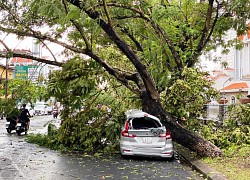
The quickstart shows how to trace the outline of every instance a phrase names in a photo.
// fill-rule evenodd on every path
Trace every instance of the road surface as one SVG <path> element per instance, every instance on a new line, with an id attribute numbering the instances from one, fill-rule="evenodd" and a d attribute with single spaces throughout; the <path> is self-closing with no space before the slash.
<path id="1" fill-rule="evenodd" d="M 168 180 L 203 179 L 200 174 L 193 171 L 187 166 L 180 164 L 179 160 L 175 160 L 170 162 L 157 159 L 142 158 L 122 159 L 119 154 L 112 156 L 94 157 L 81 154 L 65 154 L 37 146 L 38 145 L 27 143 L 25 140 L 25 135 L 19 136 L 14 132 L 11 134 L 7 134 L 5 127 L 5 120 L 0 120 L 0 180 L 100 180 L 104 179 L 123 180 L 146 180 L 148 179 L 163 180 L 170 179 Z M 49 121 L 57 122 L 53 119 L 52 115 L 49 116 L 36 116 L 31 119 L 30 131 L 27 133 L 46 133 L 46 128 L 45 124 Z"/>

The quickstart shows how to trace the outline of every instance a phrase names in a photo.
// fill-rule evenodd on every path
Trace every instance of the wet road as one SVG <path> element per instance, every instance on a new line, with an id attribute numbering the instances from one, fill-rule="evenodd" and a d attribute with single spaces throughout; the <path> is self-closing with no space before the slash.
<path id="1" fill-rule="evenodd" d="M 163 180 L 167 179 L 171 180 L 196 179 L 202 179 L 199 174 L 193 171 L 188 167 L 181 165 L 177 159 L 171 162 L 154 159 L 137 158 L 129 159 L 122 159 L 119 155 L 100 157 L 95 157 L 72 154 L 64 154 L 44 148 L 39 147 L 36 145 L 25 142 L 25 136 L 17 136 L 14 131 L 12 134 L 8 134 L 5 129 L 5 120 L 0 120 L 0 179 L 3 180 L 79 180 L 97 180 L 101 179 L 128 180 L 145 180 L 150 179 Z M 29 133 L 33 132 L 37 133 L 38 132 L 42 133 L 46 131 L 46 127 L 44 126 L 48 121 L 53 120 L 52 116 L 43 116 L 41 117 L 33 117 L 31 120 L 31 125 Z"/>

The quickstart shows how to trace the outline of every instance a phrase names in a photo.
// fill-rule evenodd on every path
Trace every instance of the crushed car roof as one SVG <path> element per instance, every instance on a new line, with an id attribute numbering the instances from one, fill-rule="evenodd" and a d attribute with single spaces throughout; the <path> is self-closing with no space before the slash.
<path id="1" fill-rule="evenodd" d="M 156 117 L 154 116 L 142 111 L 143 110 L 131 109 L 133 110 L 129 110 L 125 112 L 125 114 L 128 120 L 129 119 L 134 118 L 145 117 L 149 117 L 158 121 L 161 121 Z"/>

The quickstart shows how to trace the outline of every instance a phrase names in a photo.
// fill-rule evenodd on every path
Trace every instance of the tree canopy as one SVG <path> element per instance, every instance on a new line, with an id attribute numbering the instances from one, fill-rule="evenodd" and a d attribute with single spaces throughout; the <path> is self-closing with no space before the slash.
<path id="1" fill-rule="evenodd" d="M 141 100 L 141 105 L 144 110 L 161 118 L 172 132 L 176 141 L 203 154 L 211 156 L 221 154 L 218 150 L 200 139 L 198 140 L 189 132 L 177 125 L 171 115 L 163 107 L 162 94 L 168 95 L 173 85 L 180 80 L 185 79 L 186 68 L 195 68 L 199 63 L 199 57 L 204 51 L 215 49 L 220 45 L 226 47 L 238 43 L 237 38 L 227 42 L 224 38 L 228 30 L 235 29 L 238 35 L 244 33 L 248 28 L 246 23 L 249 18 L 249 2 L 245 0 L 228 1 L 220 0 L 176 0 L 172 1 L 152 0 L 122 0 L 118 2 L 106 0 L 97 1 L 91 0 L 84 1 L 78 0 L 19 0 L 11 2 L 5 1 L 0 2 L 1 16 L 0 32 L 16 34 L 20 38 L 33 37 L 45 45 L 50 42 L 58 44 L 65 48 L 63 52 L 65 59 L 80 59 L 87 63 L 84 67 L 89 70 L 82 72 L 72 70 L 73 74 L 68 74 L 66 79 L 75 80 L 80 72 L 83 76 L 93 75 L 95 70 L 104 73 L 96 73 L 96 82 L 80 84 L 86 88 L 99 85 L 97 81 L 115 80 L 128 89 Z M 58 65 L 62 65 L 61 61 L 57 60 L 51 61 L 35 57 L 33 58 L 38 61 Z M 8 56 L 25 56 L 13 53 L 4 40 L 0 41 L 8 51 Z M 201 93 L 202 99 L 201 103 L 207 100 L 203 93 Z M 205 152 L 205 148 L 212 151 Z M 75 93 L 86 93 L 87 91 Z"/>
<path id="2" fill-rule="evenodd" d="M 28 103 L 32 105 L 33 104 L 39 99 L 48 99 L 47 95 L 47 91 L 45 87 L 45 86 L 32 83 L 33 82 L 29 80 L 17 79 L 12 79 L 7 81 L 8 85 L 7 90 L 6 92 L 6 81 L 3 81 L 1 85 L 0 92 L 0 98 L 1 96 L 0 103 L 0 112 L 7 116 L 11 115 L 16 109 L 20 108 L 20 103 L 24 103 L 26 104 Z"/>

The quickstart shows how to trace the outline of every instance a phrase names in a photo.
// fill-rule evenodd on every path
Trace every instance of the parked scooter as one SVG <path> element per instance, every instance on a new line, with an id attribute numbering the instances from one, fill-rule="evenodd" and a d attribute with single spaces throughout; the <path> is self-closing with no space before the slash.
<path id="1" fill-rule="evenodd" d="M 11 133 L 12 130 L 16 130 L 17 121 L 17 117 L 15 116 L 11 116 L 13 117 L 6 117 L 6 129 L 8 133 Z"/>

